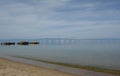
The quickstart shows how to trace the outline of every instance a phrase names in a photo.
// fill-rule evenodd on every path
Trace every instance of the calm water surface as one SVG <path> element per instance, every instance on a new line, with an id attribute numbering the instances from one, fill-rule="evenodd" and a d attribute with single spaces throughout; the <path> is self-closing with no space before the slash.
<path id="1" fill-rule="evenodd" d="M 83 65 L 87 65 L 100 67 L 114 69 L 119 69 L 120 71 L 120 40 L 71 40 L 73 41 L 69 40 L 54 40 L 56 41 L 50 40 L 40 40 L 38 41 L 42 44 L 36 45 L 22 46 L 18 45 L 8 46 L 0 46 L 0 56 L 21 56 L 33 58 L 38 59 L 53 61 L 69 63 Z M 14 39 L 13 41 L 15 41 Z M 2 40 L 1 41 L 2 43 Z"/>

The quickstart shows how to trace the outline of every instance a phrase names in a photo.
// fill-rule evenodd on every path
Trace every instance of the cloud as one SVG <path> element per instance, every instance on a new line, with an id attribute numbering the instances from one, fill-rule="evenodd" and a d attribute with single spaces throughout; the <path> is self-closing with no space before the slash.
<path id="1" fill-rule="evenodd" d="M 117 9 L 119 9 L 120 1 L 118 0 L 112 0 L 108 2 L 107 0 L 96 1 L 94 0 L 85 0 L 87 1 L 79 0 L 58 0 L 60 1 L 54 0 L 14 0 L 8 1 L 10 0 L 3 0 L 5 1 L 0 1 L 1 5 L 0 6 L 0 38 L 32 38 L 51 37 L 59 37 L 63 38 L 65 37 L 70 38 L 68 37 L 83 38 L 120 38 L 119 33 L 120 33 L 119 28 L 120 30 L 120 10 Z"/>

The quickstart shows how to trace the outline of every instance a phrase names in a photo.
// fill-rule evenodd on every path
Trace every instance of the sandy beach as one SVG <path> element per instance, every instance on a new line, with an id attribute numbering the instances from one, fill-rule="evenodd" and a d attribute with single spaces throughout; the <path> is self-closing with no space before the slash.
<path id="1" fill-rule="evenodd" d="M 39 67 L 27 64 L 20 63 L 12 61 L 6 59 L 0 58 L 0 76 L 75 76 L 73 75 L 59 71 L 45 68 L 41 67 Z"/>

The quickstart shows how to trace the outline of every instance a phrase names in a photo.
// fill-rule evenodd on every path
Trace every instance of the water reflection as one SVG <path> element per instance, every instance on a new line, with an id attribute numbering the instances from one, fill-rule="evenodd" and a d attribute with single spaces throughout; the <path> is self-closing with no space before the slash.
<path id="1" fill-rule="evenodd" d="M 27 57 L 31 57 L 37 59 L 42 59 L 51 61 L 55 61 L 69 63 L 84 65 L 90 65 L 104 67 L 108 67 L 118 69 L 120 69 L 120 59 L 119 61 L 120 55 L 120 40 L 88 40 L 70 39 L 41 39 L 37 40 L 24 40 L 22 41 L 31 42 L 35 41 L 40 43 L 40 44 L 36 46 L 30 46 L 32 44 L 29 44 L 29 46 L 24 46 L 20 46 L 16 44 L 15 46 L 7 46 L 9 47 L 4 46 L 0 46 L 0 54 L 9 55 L 23 56 Z M 17 43 L 21 41 L 23 40 L 10 40 L 12 41 L 0 41 L 3 42 L 13 42 Z"/>
<path id="2" fill-rule="evenodd" d="M 42 39 L 44 40 L 40 40 L 40 44 L 49 45 L 58 45 L 69 44 L 73 44 L 81 42 L 79 41 L 81 40 L 73 39 L 62 39 L 56 40 L 58 39 L 50 40 L 46 40 Z"/>

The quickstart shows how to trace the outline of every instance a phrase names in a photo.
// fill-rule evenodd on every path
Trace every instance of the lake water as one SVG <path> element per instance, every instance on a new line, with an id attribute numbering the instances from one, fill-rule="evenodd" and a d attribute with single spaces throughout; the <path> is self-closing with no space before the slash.
<path id="1" fill-rule="evenodd" d="M 0 46 L 0 56 L 19 56 L 28 57 L 36 59 L 54 61 L 68 63 L 76 64 L 81 65 L 87 65 L 100 67 L 112 69 L 119 69 L 120 71 L 120 40 L 70 40 L 68 39 L 64 40 L 60 39 L 56 40 L 52 39 L 52 40 L 47 39 L 43 39 L 39 40 L 35 40 L 40 42 L 40 44 L 38 45 L 34 45 L 22 46 L 18 45 L 6 46 Z M 17 42 L 20 40 L 10 40 L 8 41 L 13 41 Z M 6 40 L 1 40 L 1 42 L 4 42 Z M 28 41 L 30 41 L 29 39 Z"/>

